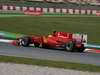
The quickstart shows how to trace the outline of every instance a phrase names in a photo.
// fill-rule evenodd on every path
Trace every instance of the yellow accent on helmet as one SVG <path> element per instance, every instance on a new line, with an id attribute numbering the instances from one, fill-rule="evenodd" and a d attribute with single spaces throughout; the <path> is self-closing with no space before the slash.
<path id="1" fill-rule="evenodd" d="M 48 37 L 52 37 L 52 35 L 48 35 Z"/>

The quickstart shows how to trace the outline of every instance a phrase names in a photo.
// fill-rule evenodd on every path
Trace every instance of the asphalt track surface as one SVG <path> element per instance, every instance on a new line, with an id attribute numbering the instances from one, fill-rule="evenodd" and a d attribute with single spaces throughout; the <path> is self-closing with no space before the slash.
<path id="1" fill-rule="evenodd" d="M 100 54 L 98 53 L 99 54 L 93 53 L 74 53 L 58 50 L 44 49 L 40 48 L 26 47 L 20 47 L 14 46 L 10 44 L 4 43 L 0 43 L 0 55 L 13 56 L 21 57 L 30 58 L 49 60 L 60 61 L 70 62 L 77 63 L 90 64 L 100 66 Z"/>

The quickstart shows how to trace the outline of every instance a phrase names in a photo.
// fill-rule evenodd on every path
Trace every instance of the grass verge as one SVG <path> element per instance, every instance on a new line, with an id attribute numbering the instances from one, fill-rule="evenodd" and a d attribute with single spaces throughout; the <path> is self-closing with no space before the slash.
<path id="1" fill-rule="evenodd" d="M 56 61 L 46 60 L 34 59 L 28 58 L 16 57 L 8 56 L 4 56 L 0 55 L 0 62 L 4 62 L 8 63 L 8 62 L 12 63 L 25 64 L 32 65 L 45 66 L 59 68 L 70 69 L 83 71 L 96 72 L 100 72 L 100 66 L 90 65 L 86 64 L 72 63 L 68 62 Z"/>

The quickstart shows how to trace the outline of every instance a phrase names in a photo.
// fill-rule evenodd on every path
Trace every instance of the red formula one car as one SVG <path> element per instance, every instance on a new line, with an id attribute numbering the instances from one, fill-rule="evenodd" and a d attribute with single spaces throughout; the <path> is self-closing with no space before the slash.
<path id="1" fill-rule="evenodd" d="M 54 31 L 51 35 L 45 36 L 34 35 L 24 36 L 20 38 L 17 39 L 17 44 L 25 47 L 30 46 L 28 45 L 32 44 L 36 47 L 51 48 L 53 48 L 56 49 L 54 48 L 59 49 L 64 49 L 68 51 L 75 52 L 83 52 L 85 48 L 84 45 L 84 43 L 88 42 L 87 41 L 87 35 L 85 34 L 76 34 L 64 32 L 58 32 Z"/>

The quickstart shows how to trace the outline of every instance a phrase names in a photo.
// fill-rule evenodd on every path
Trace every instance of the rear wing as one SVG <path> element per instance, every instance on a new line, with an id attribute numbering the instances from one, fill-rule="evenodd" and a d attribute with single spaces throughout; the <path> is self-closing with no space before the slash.
<path id="1" fill-rule="evenodd" d="M 82 43 L 86 45 L 87 43 L 87 34 L 83 34 L 76 33 L 72 34 L 72 38 L 76 40 L 81 40 Z"/>

